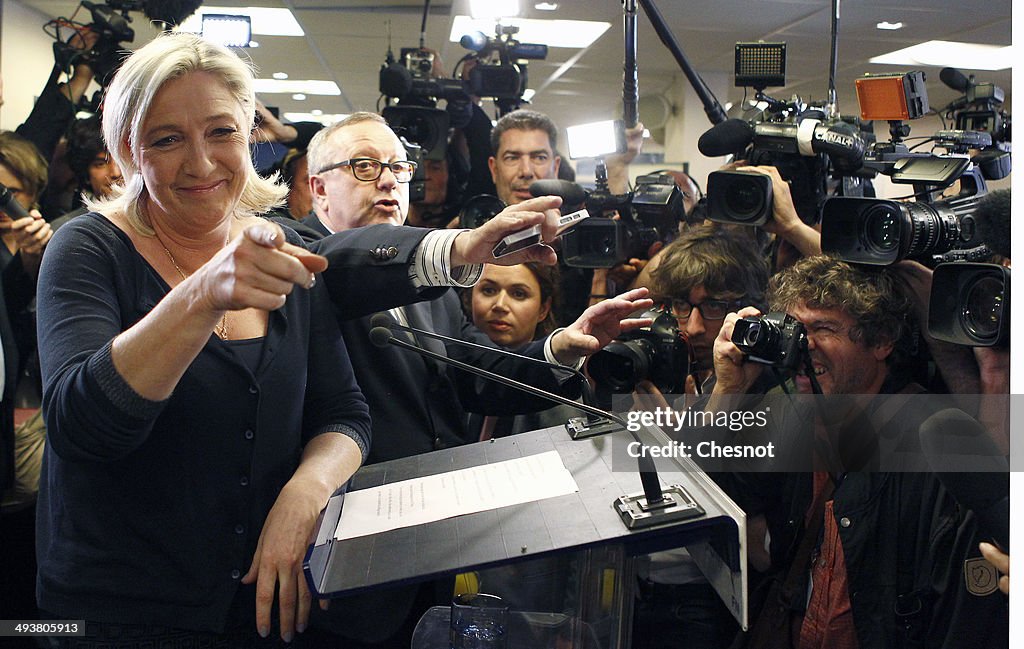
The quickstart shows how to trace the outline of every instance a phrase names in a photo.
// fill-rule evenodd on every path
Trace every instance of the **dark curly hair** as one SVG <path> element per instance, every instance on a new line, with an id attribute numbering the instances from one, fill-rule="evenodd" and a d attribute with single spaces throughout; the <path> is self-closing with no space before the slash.
<path id="1" fill-rule="evenodd" d="M 67 140 L 66 160 L 80 187 L 89 188 L 89 170 L 92 163 L 98 155 L 107 151 L 101 128 L 101 119 L 98 114 L 87 118 L 75 120 L 70 127 Z"/>
<path id="2" fill-rule="evenodd" d="M 911 322 L 911 302 L 899 288 L 894 273 L 887 267 L 869 268 L 849 264 L 831 256 L 820 255 L 801 259 L 770 279 L 767 297 L 771 311 L 785 311 L 800 304 L 813 309 L 834 309 L 847 313 L 856 323 L 849 332 L 851 340 L 872 347 L 882 344 L 898 342 Z"/>

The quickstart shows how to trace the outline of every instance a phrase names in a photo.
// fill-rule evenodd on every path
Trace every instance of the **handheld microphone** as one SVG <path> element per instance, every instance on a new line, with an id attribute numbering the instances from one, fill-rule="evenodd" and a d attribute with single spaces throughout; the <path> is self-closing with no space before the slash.
<path id="1" fill-rule="evenodd" d="M 529 187 L 530 196 L 537 197 L 551 195 L 562 197 L 563 206 L 574 206 L 582 204 L 586 199 L 586 192 L 583 187 L 574 182 L 558 179 L 544 179 L 534 181 Z"/>
<path id="2" fill-rule="evenodd" d="M 613 504 L 624 522 L 630 529 L 648 526 L 694 516 L 693 500 L 681 486 L 675 485 L 662 489 L 653 458 L 646 453 L 639 453 L 637 458 L 643 494 L 620 496 Z M 447 364 L 475 375 L 542 398 L 611 420 L 624 428 L 640 446 L 644 446 L 637 433 L 629 428 L 626 421 L 617 415 L 517 381 L 448 357 L 397 338 L 387 326 L 374 326 L 369 333 L 370 341 L 377 347 L 396 346 Z"/>
<path id="3" fill-rule="evenodd" d="M 0 211 L 6 214 L 12 221 L 28 217 L 28 213 L 17 200 L 12 191 L 0 182 Z"/>
<path id="4" fill-rule="evenodd" d="M 919 429 L 921 447 L 927 461 L 939 480 L 959 504 L 975 513 L 981 531 L 990 535 L 1001 548 L 1008 551 L 1010 538 L 1009 519 L 1009 466 L 1005 456 L 997 448 L 982 425 L 976 420 L 957 408 L 948 408 L 935 413 L 922 423 Z"/>

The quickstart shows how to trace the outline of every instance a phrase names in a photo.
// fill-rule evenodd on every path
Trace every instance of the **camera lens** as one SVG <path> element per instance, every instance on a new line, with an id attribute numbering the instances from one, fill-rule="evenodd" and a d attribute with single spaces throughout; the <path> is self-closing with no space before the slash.
<path id="1" fill-rule="evenodd" d="M 869 246 L 879 252 L 889 252 L 899 245 L 900 238 L 899 215 L 893 212 L 888 206 L 883 204 L 869 211 L 865 219 L 865 237 Z"/>
<path id="2" fill-rule="evenodd" d="M 730 216 L 739 222 L 756 221 L 766 208 L 764 193 L 759 185 L 753 182 L 735 182 L 726 197 L 726 203 Z"/>
<path id="3" fill-rule="evenodd" d="M 981 339 L 989 339 L 998 335 L 1002 313 L 1003 299 L 1003 285 L 1001 281 L 991 276 L 979 278 L 964 290 L 961 311 L 961 319 L 964 327 L 971 335 Z"/>
<path id="4" fill-rule="evenodd" d="M 744 346 L 752 348 L 756 347 L 760 341 L 761 325 L 759 322 L 751 322 L 747 328 L 742 333 L 741 339 Z"/>
<path id="5" fill-rule="evenodd" d="M 648 379 L 650 372 L 650 366 L 654 353 L 653 346 L 646 340 L 638 339 L 627 341 L 614 341 L 597 353 L 592 356 L 588 364 L 588 371 L 597 383 L 606 385 L 618 393 L 630 392 L 638 381 Z"/>

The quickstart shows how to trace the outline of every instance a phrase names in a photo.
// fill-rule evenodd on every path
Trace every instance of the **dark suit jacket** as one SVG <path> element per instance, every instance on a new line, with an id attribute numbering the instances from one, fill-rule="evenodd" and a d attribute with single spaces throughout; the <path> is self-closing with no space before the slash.
<path id="1" fill-rule="evenodd" d="M 550 408 L 550 402 L 511 389 L 393 346 L 377 348 L 369 340 L 370 316 L 341 321 L 342 332 L 356 372 L 357 380 L 370 406 L 375 436 L 367 463 L 390 460 L 469 442 L 466 411 L 494 415 L 515 415 Z M 562 388 L 551 369 L 536 364 L 418 336 L 414 343 L 453 358 L 541 388 L 575 397 L 578 386 L 571 382 Z M 434 299 L 404 307 L 410 326 L 495 348 L 488 337 L 466 319 L 456 292 L 449 289 Z M 367 312 L 366 306 L 334 301 L 341 317 L 351 318 L 353 311 Z M 543 360 L 543 341 L 538 341 L 521 350 L 522 355 Z M 325 238 L 328 232 L 314 215 L 302 223 Z M 417 229 L 385 226 L 370 226 L 379 233 L 381 227 L 395 231 L 395 241 L 406 235 L 400 231 Z M 412 250 L 400 249 L 402 255 L 411 254 Z M 349 232 L 368 231 L 372 228 L 360 228 Z M 328 288 L 336 295 L 328 276 Z M 323 253 L 326 243 L 321 243 L 319 250 Z M 339 235 L 323 239 L 327 242 Z"/>

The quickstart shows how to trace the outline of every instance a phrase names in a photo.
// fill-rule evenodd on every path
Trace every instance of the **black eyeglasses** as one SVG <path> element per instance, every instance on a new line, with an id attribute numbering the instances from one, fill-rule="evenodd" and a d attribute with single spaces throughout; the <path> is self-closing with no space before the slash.
<path id="1" fill-rule="evenodd" d="M 694 308 L 698 309 L 705 320 L 722 320 L 730 312 L 734 311 L 740 307 L 740 300 L 707 300 L 701 303 L 692 304 L 685 300 L 679 299 L 673 299 L 671 303 L 671 310 L 674 317 L 681 320 L 689 318 Z"/>
<path id="2" fill-rule="evenodd" d="M 411 181 L 417 167 L 417 163 L 410 161 L 397 161 L 389 163 L 371 158 L 354 158 L 332 164 L 320 170 L 320 174 L 345 166 L 349 166 L 354 176 L 360 181 L 373 182 L 380 178 L 384 168 L 390 169 L 399 183 L 407 183 Z"/>

